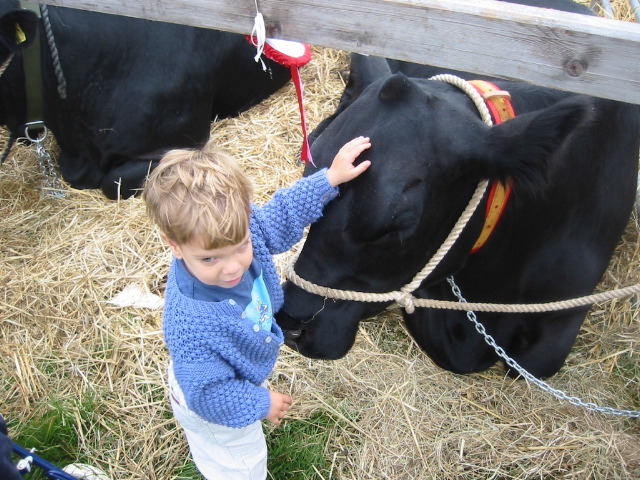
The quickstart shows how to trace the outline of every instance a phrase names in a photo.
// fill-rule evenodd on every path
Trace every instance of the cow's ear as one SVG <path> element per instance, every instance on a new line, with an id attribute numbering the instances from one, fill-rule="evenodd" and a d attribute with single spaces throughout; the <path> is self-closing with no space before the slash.
<path id="1" fill-rule="evenodd" d="M 319 124 L 309 136 L 309 141 L 310 145 L 314 143 L 316 139 L 338 115 L 354 102 L 367 86 L 379 79 L 392 74 L 389 64 L 385 58 L 370 56 L 365 56 L 353 53 L 350 56 L 350 71 L 348 80 L 336 110 L 333 114 L 322 121 Z"/>
<path id="2" fill-rule="evenodd" d="M 28 10 L 13 10 L 3 15 L 0 19 L 0 41 L 11 53 L 15 53 L 21 49 L 27 48 L 33 41 L 37 32 L 38 24 L 39 19 L 35 12 Z"/>
<path id="3" fill-rule="evenodd" d="M 340 101 L 340 106 L 344 103 L 350 104 L 359 96 L 366 87 L 377 80 L 388 76 L 392 74 L 389 64 L 385 58 L 372 56 L 365 56 L 358 54 L 352 53 L 350 57 L 351 58 L 349 79 Z"/>
<path id="4" fill-rule="evenodd" d="M 487 129 L 484 145 L 488 150 L 488 177 L 503 179 L 510 177 L 520 186 L 532 188 L 546 181 L 550 161 L 554 153 L 563 148 L 571 134 L 590 117 L 592 99 L 582 96 L 573 96 L 547 108 L 518 116 L 510 120 Z"/>

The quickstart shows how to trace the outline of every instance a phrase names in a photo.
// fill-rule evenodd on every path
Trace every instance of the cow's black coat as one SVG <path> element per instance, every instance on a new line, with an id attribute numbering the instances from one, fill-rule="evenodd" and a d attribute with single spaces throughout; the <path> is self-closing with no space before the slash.
<path id="1" fill-rule="evenodd" d="M 349 83 L 336 114 L 321 125 L 311 149 L 318 168 L 328 165 L 342 144 L 357 135 L 371 136 L 372 147 L 362 155 L 372 161 L 370 169 L 357 179 L 342 186 L 340 196 L 327 206 L 324 216 L 312 226 L 295 268 L 302 277 L 324 286 L 367 292 L 395 291 L 411 280 L 440 246 L 482 179 L 514 179 L 514 190 L 499 225 L 487 243 L 477 253 L 469 253 L 482 227 L 486 199 L 450 252 L 416 292 L 419 297 L 456 301 L 445 278 L 452 274 L 468 301 L 514 304 L 556 301 L 590 294 L 604 272 L 628 220 L 635 198 L 640 126 L 640 112 L 638 106 L 495 79 L 496 85 L 510 92 L 517 117 L 492 128 L 480 121 L 476 108 L 462 91 L 448 83 L 405 76 L 399 66 L 400 73 L 393 73 L 387 60 L 353 55 Z M 324 299 L 286 283 L 285 305 L 276 318 L 287 333 L 287 343 L 309 357 L 332 359 L 345 355 L 353 344 L 360 320 L 378 313 L 388 305 Z M 534 314 L 478 313 L 478 318 L 503 349 L 539 378 L 556 374 L 571 349 L 588 308 L 576 309 Z M 404 317 L 410 333 L 431 358 L 443 368 L 460 373 L 483 371 L 499 359 L 467 319 L 465 312 L 420 308 Z M 424 66 L 428 76 L 438 72 Z M 405 65 L 418 73 L 422 67 Z"/>
<path id="2" fill-rule="evenodd" d="M 48 43 L 41 41 L 44 97 L 44 122 L 54 134 L 60 149 L 58 161 L 64 179 L 77 188 L 102 188 L 107 197 L 129 196 L 139 188 L 149 169 L 153 168 L 163 153 L 171 148 L 196 147 L 208 139 L 211 120 L 236 115 L 259 102 L 278 89 L 290 78 L 289 69 L 267 60 L 271 72 L 264 72 L 260 64 L 254 61 L 255 49 L 242 35 L 212 30 L 49 6 L 49 17 L 66 84 L 67 99 L 59 96 Z M 21 53 L 30 44 L 37 27 L 44 39 L 44 26 L 33 12 L 20 9 L 17 0 L 4 0 L 0 6 L 0 64 L 12 51 L 18 54 L 0 80 L 0 122 L 18 135 L 23 135 L 26 116 L 24 81 Z M 17 23 L 28 38 L 19 46 L 16 38 Z"/>

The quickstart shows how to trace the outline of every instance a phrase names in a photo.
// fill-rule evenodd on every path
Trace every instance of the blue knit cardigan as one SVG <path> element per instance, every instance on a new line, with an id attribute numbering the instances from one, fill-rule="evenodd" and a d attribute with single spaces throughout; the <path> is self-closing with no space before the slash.
<path id="1" fill-rule="evenodd" d="M 183 392 L 189 408 L 208 421 L 226 426 L 240 428 L 266 417 L 270 407 L 270 396 L 268 390 L 261 386 L 273 368 L 284 339 L 281 328 L 274 322 L 270 332 L 254 328 L 255 324 L 241 317 L 242 309 L 231 300 L 212 302 L 194 300 L 181 293 L 176 283 L 174 258 L 169 273 L 163 315 L 163 328 L 176 379 Z M 260 207 L 253 205 L 250 226 L 254 255 L 260 262 L 274 313 L 283 306 L 283 293 L 272 255 L 287 251 L 302 238 L 305 227 L 319 218 L 325 205 L 337 195 L 338 189 L 331 186 L 324 169 L 311 176 L 300 179 L 291 187 L 278 190 L 270 201 Z"/>

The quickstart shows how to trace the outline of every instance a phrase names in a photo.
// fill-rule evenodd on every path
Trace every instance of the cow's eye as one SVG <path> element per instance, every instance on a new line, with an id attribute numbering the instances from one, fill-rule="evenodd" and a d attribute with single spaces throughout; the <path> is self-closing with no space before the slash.
<path id="1" fill-rule="evenodd" d="M 411 190 L 417 187 L 423 183 L 423 179 L 417 178 L 411 180 L 403 187 L 402 192 L 402 193 L 406 193 Z"/>
<path id="2" fill-rule="evenodd" d="M 391 230 L 378 235 L 371 240 L 367 242 L 368 244 L 378 246 L 393 244 L 400 241 L 400 234 L 398 230 Z"/>

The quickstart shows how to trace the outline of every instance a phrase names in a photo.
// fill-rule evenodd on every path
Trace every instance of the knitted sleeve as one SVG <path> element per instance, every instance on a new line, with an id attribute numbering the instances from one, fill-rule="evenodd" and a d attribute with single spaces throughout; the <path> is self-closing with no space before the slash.
<path id="1" fill-rule="evenodd" d="M 181 386 L 189 407 L 201 417 L 210 422 L 234 428 L 240 428 L 267 417 L 270 407 L 270 395 L 268 389 L 254 384 L 247 380 L 237 378 L 229 365 L 221 361 L 210 363 L 190 363 L 174 365 L 176 378 Z"/>
<path id="2" fill-rule="evenodd" d="M 288 250 L 302 238 L 305 227 L 312 223 L 321 216 L 325 205 L 338 194 L 338 189 L 329 183 L 326 173 L 327 169 L 325 168 L 308 177 L 304 177 L 295 182 L 291 187 L 279 189 L 270 201 L 254 210 L 254 217 L 267 246 L 272 254 L 282 253 Z"/>

